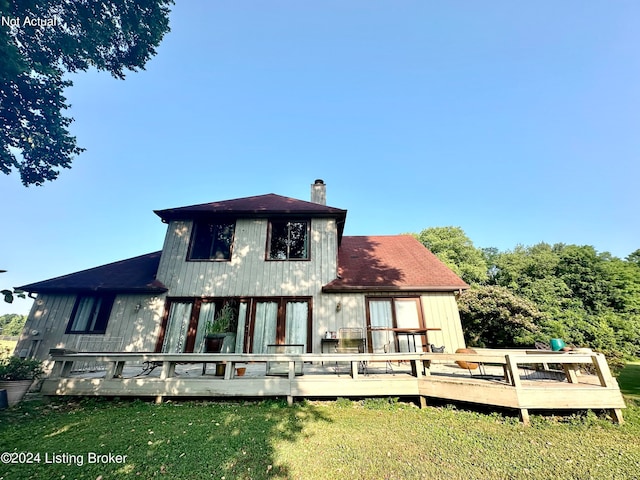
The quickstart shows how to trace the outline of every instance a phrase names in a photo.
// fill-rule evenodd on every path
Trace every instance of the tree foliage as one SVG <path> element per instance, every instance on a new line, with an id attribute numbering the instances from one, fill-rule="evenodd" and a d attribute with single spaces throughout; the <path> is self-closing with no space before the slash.
<path id="1" fill-rule="evenodd" d="M 13 25 L 0 27 L 0 152 L 0 171 L 7 174 L 14 170 L 19 171 L 23 185 L 40 185 L 57 177 L 61 168 L 70 168 L 73 157 L 82 152 L 67 129 L 73 120 L 62 113 L 69 107 L 62 91 L 73 83 L 63 76 L 69 72 L 85 71 L 91 67 L 109 72 L 116 78 L 123 79 L 127 70 L 134 71 L 143 67 L 156 52 L 156 48 L 169 29 L 168 20 L 170 0 L 73 0 L 0 0 L 0 14 Z"/>
<path id="2" fill-rule="evenodd" d="M 494 285 L 508 287 L 510 291 L 535 303 L 545 318 L 540 324 L 541 340 L 547 340 L 553 337 L 563 338 L 567 343 L 592 348 L 612 354 L 636 355 L 640 348 L 640 265 L 634 261 L 635 252 L 624 261 L 605 252 L 599 253 L 591 246 L 540 243 L 529 247 L 518 246 L 510 251 L 494 253 L 491 258 L 490 269 L 492 273 L 489 282 Z"/>
<path id="3" fill-rule="evenodd" d="M 498 286 L 475 286 L 461 294 L 458 303 L 462 323 L 469 345 L 482 347 L 499 348 L 530 345 L 534 343 L 536 334 L 540 331 L 538 324 L 544 318 L 533 302 L 513 294 L 507 288 Z"/>
<path id="4" fill-rule="evenodd" d="M 459 306 L 466 339 L 471 345 L 496 347 L 533 346 L 534 340 L 548 341 L 557 336 L 569 344 L 581 347 L 589 347 L 613 355 L 640 356 L 640 248 L 622 260 L 606 252 L 598 252 L 593 246 L 541 243 L 531 246 L 518 245 L 508 252 L 494 248 L 477 249 L 460 227 L 439 227 L 426 229 L 415 236 L 473 287 L 459 297 Z"/>
<path id="5" fill-rule="evenodd" d="M 1 316 L 0 317 L 0 333 L 3 335 L 15 336 L 20 335 L 23 329 L 26 322 L 27 317 L 23 315 L 15 314 L 6 314 Z"/>
<path id="6" fill-rule="evenodd" d="M 487 265 L 481 250 L 475 248 L 472 242 L 460 227 L 432 227 L 424 230 L 414 236 L 442 261 L 466 282 L 470 284 L 473 283 L 484 282 L 487 277 Z"/>

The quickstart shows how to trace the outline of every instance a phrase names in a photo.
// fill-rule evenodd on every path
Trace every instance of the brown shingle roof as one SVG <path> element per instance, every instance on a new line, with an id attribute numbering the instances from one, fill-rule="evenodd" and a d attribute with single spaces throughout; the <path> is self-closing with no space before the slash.
<path id="1" fill-rule="evenodd" d="M 19 289 L 27 292 L 46 293 L 114 291 L 126 293 L 157 293 L 166 292 L 167 288 L 160 282 L 156 278 L 161 252 L 152 253 L 128 259 L 97 267 L 63 276 L 19 287 Z"/>
<path id="2" fill-rule="evenodd" d="M 336 219 L 339 242 L 342 236 L 347 212 L 348 211 L 312 202 L 304 201 L 271 193 L 268 194 L 175 208 L 153 211 L 165 222 L 182 219 L 193 219 L 217 217 L 221 218 L 228 217 L 234 218 L 259 217 L 273 217 L 283 215 L 304 217 L 308 218 L 315 217 L 328 217 Z"/>
<path id="3" fill-rule="evenodd" d="M 401 290 L 430 291 L 451 291 L 468 288 L 467 284 L 454 273 L 432 253 L 411 235 L 398 235 L 396 236 L 344 236 L 339 251 L 339 278 L 324 286 L 323 291 L 330 292 L 350 290 L 387 291 Z"/>
<path id="4" fill-rule="evenodd" d="M 195 216 L 225 215 L 244 216 L 283 214 L 297 214 L 311 216 L 346 216 L 346 210 L 274 194 L 266 194 L 229 200 L 154 211 L 159 216 L 165 221 L 176 219 L 191 218 Z"/>

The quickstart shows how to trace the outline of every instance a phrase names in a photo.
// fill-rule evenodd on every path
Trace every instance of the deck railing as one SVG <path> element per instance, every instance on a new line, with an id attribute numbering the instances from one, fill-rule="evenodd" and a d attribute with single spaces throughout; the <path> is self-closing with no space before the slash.
<path id="1" fill-rule="evenodd" d="M 77 395 L 154 396 L 158 402 L 169 396 L 251 397 L 286 396 L 290 403 L 297 397 L 317 397 L 418 396 L 422 406 L 428 397 L 432 397 L 494 405 L 518 409 L 524 423 L 528 423 L 528 409 L 602 408 L 611 410 L 614 419 L 621 423 L 624 401 L 603 355 L 598 353 L 564 353 L 517 350 L 486 350 L 478 354 L 412 353 L 359 354 L 175 354 L 149 353 L 59 353 L 52 355 L 53 367 L 49 376 L 43 381 L 42 392 L 46 395 Z M 455 364 L 455 362 L 470 362 L 498 372 L 491 375 L 448 376 L 433 370 L 435 364 Z M 214 381 L 211 376 L 188 376 L 176 374 L 176 364 L 226 364 L 224 376 Z M 277 363 L 284 367 L 283 375 L 271 377 L 266 375 L 243 377 L 236 375 L 236 366 L 257 363 Z M 327 375 L 309 371 L 300 377 L 300 366 L 307 363 L 346 366 L 347 375 Z M 89 378 L 73 374 L 74 366 L 86 362 L 104 363 L 107 367 L 103 377 Z M 538 381 L 530 379 L 535 366 L 556 366 L 557 372 L 564 373 L 562 381 Z M 158 367 L 160 376 L 123 376 L 124 367 L 133 365 Z M 392 363 L 400 363 L 407 366 L 402 374 L 396 369 L 390 374 L 381 374 L 374 366 L 384 366 Z"/>

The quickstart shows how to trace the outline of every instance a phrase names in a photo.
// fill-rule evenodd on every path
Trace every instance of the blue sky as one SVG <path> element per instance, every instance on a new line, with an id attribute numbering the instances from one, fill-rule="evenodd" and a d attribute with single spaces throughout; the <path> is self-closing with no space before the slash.
<path id="1" fill-rule="evenodd" d="M 42 187 L 22 188 L 17 175 L 0 176 L 0 196 L 3 208 L 0 242 L 0 287 L 23 285 L 161 249 L 166 228 L 152 210 L 269 193 L 309 200 L 310 185 L 317 177 L 326 180 L 328 205 L 348 209 L 346 235 L 389 234 L 419 231 L 432 226 L 461 226 L 477 247 L 511 248 L 540 242 L 588 244 L 622 258 L 639 248 L 640 58 L 639 2 L 635 1 L 439 2 L 385 0 L 269 1 L 194 0 L 173 6 L 170 32 L 145 70 L 117 81 L 105 73 L 88 72 L 70 76 L 75 85 L 66 91 L 79 145 L 87 149 L 59 179 Z M 0 305 L 0 313 L 28 313 L 30 300 Z"/>

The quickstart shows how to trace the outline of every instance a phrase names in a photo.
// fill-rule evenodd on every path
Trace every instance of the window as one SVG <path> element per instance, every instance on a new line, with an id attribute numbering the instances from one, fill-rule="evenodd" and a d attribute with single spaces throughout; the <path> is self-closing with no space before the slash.
<path id="1" fill-rule="evenodd" d="M 80 333 L 84 334 L 88 333 L 99 334 L 105 333 L 107 325 L 113 304 L 115 295 L 79 295 L 72 310 L 71 318 L 67 327 L 66 333 Z"/>
<path id="2" fill-rule="evenodd" d="M 231 260 L 231 249 L 235 227 L 235 222 L 195 222 L 191 242 L 190 250 L 188 256 L 188 260 Z"/>
<path id="3" fill-rule="evenodd" d="M 301 221 L 271 220 L 269 227 L 269 244 L 268 259 L 273 260 L 309 259 L 309 247 L 308 242 L 309 232 L 309 222 L 305 220 Z"/>

